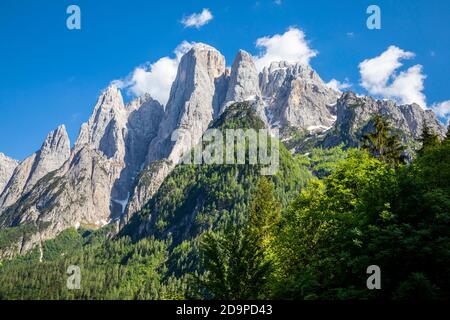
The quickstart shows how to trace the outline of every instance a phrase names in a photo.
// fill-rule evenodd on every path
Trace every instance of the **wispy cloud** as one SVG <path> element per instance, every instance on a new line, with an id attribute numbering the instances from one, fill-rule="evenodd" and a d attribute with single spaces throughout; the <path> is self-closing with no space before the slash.
<path id="1" fill-rule="evenodd" d="M 255 63 L 258 69 L 261 70 L 265 67 L 276 61 L 285 61 L 293 63 L 298 62 L 304 64 L 309 64 L 310 59 L 316 56 L 318 52 L 310 48 L 305 38 L 305 33 L 301 30 L 297 28 L 291 27 L 283 34 L 276 34 L 272 36 L 268 36 L 257 39 L 256 46 L 263 51 L 255 57 Z"/>
<path id="2" fill-rule="evenodd" d="M 194 13 L 190 15 L 187 17 L 183 18 L 181 22 L 184 26 L 186 28 L 194 27 L 198 29 L 203 26 L 210 22 L 213 18 L 213 16 L 210 10 L 206 8 L 204 9 L 203 9 L 201 13 Z"/>

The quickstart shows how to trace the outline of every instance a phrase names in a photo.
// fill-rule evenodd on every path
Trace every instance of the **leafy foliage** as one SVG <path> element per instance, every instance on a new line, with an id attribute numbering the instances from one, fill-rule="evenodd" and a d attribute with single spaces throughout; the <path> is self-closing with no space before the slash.
<path id="1" fill-rule="evenodd" d="M 448 278 L 450 255 L 450 188 L 450 144 L 444 143 L 432 148 L 428 148 L 411 166 L 395 169 L 361 151 L 351 151 L 348 159 L 333 173 L 322 181 L 312 181 L 293 203 L 283 219 L 277 241 L 279 267 L 279 279 L 276 283 L 277 297 L 309 299 L 387 298 L 391 299 L 436 298 L 449 298 L 450 284 Z M 365 285 L 366 268 L 371 265 L 379 265 L 382 271 L 382 290 L 368 291 Z"/>

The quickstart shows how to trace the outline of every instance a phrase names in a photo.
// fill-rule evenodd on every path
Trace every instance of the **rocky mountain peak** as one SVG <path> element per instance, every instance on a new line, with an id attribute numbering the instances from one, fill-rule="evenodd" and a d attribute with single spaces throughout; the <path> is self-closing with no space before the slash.
<path id="1" fill-rule="evenodd" d="M 203 71 L 209 80 L 213 80 L 219 77 L 224 73 L 225 67 L 225 58 L 218 50 L 211 46 L 201 43 L 196 43 L 181 59 L 177 75 L 175 82 L 182 80 L 186 80 L 190 81 L 203 79 L 199 75 L 199 71 Z M 187 78 L 183 77 L 187 75 Z"/>
<path id="2" fill-rule="evenodd" d="M 107 157 L 114 157 L 118 151 L 124 153 L 124 143 L 123 130 L 127 123 L 128 112 L 124 105 L 123 98 L 120 91 L 117 86 L 112 84 L 99 96 L 93 112 L 89 120 L 82 125 L 78 138 L 75 144 L 76 151 L 86 145 L 93 149 L 99 150 L 104 153 Z"/>
<path id="3" fill-rule="evenodd" d="M 27 182 L 24 191 L 30 190 L 36 183 L 39 180 L 47 174 L 58 169 L 69 159 L 71 151 L 69 137 L 64 125 L 60 125 L 58 128 L 50 132 L 47 136 L 39 151 L 37 153 Z"/>
<path id="4" fill-rule="evenodd" d="M 248 100 L 253 100 L 257 97 L 261 97 L 261 91 L 259 87 L 259 75 L 251 55 L 243 50 L 240 50 L 237 55 L 232 65 L 228 88 L 226 95 L 225 102 L 226 105 L 234 102 L 240 102 Z"/>
<path id="5" fill-rule="evenodd" d="M 16 167 L 9 181 L 0 196 L 0 211 L 11 205 L 25 193 L 31 190 L 37 182 L 47 174 L 60 168 L 70 157 L 70 141 L 64 125 L 62 125 L 50 132 L 39 150 L 28 157 Z"/>
<path id="6" fill-rule="evenodd" d="M 192 144 L 199 140 L 202 134 L 206 129 L 223 101 L 218 98 L 218 87 L 222 88 L 223 83 L 222 79 L 226 70 L 225 59 L 223 55 L 213 47 L 202 44 L 195 44 L 193 48 L 182 57 L 178 69 L 176 78 L 172 86 L 170 96 L 166 108 L 164 118 L 161 124 L 157 137 L 150 148 L 149 153 L 149 162 L 168 157 L 174 162 L 178 162 L 181 154 L 191 148 Z M 192 140 L 189 142 L 182 139 L 175 144 L 171 140 L 171 136 L 174 130 L 180 128 L 185 129 L 189 129 Z"/>
<path id="7" fill-rule="evenodd" d="M 70 153 L 70 140 L 64 125 L 60 125 L 57 129 L 49 133 L 46 138 L 40 150 L 40 157 L 44 157 L 48 155 L 53 155 L 62 157 L 67 160 L 68 156 Z"/>
<path id="8" fill-rule="evenodd" d="M 217 49 L 210 45 L 204 43 L 198 42 L 197 42 L 193 44 L 191 50 L 198 52 L 203 51 L 211 52 L 214 51 L 220 54 L 220 53 Z"/>
<path id="9" fill-rule="evenodd" d="M 373 117 L 378 114 L 386 117 L 389 121 L 391 125 L 400 135 L 400 137 L 406 145 L 416 145 L 421 136 L 424 124 L 431 128 L 435 133 L 443 137 L 445 134 L 445 127 L 440 124 L 434 113 L 430 110 L 424 110 L 418 104 L 397 105 L 395 101 L 389 100 L 377 100 L 368 96 L 358 96 L 353 92 L 349 91 L 342 94 L 336 103 L 337 113 L 337 118 L 332 130 L 327 135 L 322 146 L 328 147 L 344 143 L 349 146 L 358 146 L 362 138 L 372 127 L 371 125 Z M 408 150 L 408 152 L 413 152 L 413 150 Z"/>
<path id="10" fill-rule="evenodd" d="M 145 167 L 141 170 L 140 178 L 135 187 L 129 200 L 127 212 L 131 214 L 147 202 L 184 154 L 197 144 L 210 123 L 219 112 L 224 100 L 228 81 L 228 73 L 223 55 L 213 47 L 201 43 L 195 45 L 181 58 L 178 68 L 176 78 L 172 85 L 170 95 L 157 135 L 150 144 Z M 172 141 L 172 135 L 177 129 L 179 134 L 177 141 Z"/>
<path id="11" fill-rule="evenodd" d="M 40 150 L 20 163 L 0 156 L 0 212 L 8 207 L 13 209 L 0 216 L 0 227 L 37 220 L 50 222 L 50 227 L 44 231 L 40 229 L 38 240 L 51 238 L 67 227 L 84 224 L 98 227 L 116 219 L 129 217 L 141 208 L 148 202 L 183 156 L 195 146 L 209 126 L 231 102 L 252 101 L 248 104 L 268 128 L 280 130 L 281 138 L 285 141 L 297 136 L 314 134 L 323 138 L 321 146 L 329 146 L 336 143 L 357 141 L 372 116 L 377 113 L 388 114 L 395 126 L 409 137 L 418 138 L 425 122 L 440 132 L 444 131 L 431 111 L 424 111 L 417 104 L 397 106 L 393 101 L 375 100 L 369 97 L 361 97 L 352 92 L 346 92 L 338 99 L 337 93 L 328 87 L 312 67 L 299 63 L 275 62 L 258 73 L 251 55 L 241 49 L 236 56 L 230 69 L 226 67 L 225 58 L 216 48 L 198 42 L 181 58 L 166 108 L 148 94 L 140 96 L 125 105 L 121 92 L 116 85 L 111 85 L 102 92 L 98 98 L 91 116 L 82 126 L 74 148 L 71 153 L 69 139 L 64 126 L 59 127 L 48 135 Z M 178 130 L 178 140 L 172 141 L 172 134 Z M 7 215 L 12 219 L 6 220 L 1 218 Z M 35 244 L 31 238 L 30 247 Z"/>
<path id="12" fill-rule="evenodd" d="M 118 87 L 114 84 L 110 84 L 102 93 L 99 97 L 97 105 L 102 107 L 104 108 L 109 106 L 110 107 L 117 107 L 124 106 L 123 99 L 122 95 Z"/>
<path id="13" fill-rule="evenodd" d="M 331 107 L 336 103 L 337 97 L 337 93 L 328 87 L 310 66 L 298 63 L 295 64 L 281 61 L 283 62 L 274 62 L 260 73 L 259 82 L 262 94 L 268 106 L 267 110 L 269 121 L 272 126 L 276 126 L 282 128 L 293 128 L 302 130 L 319 129 L 323 131 L 330 127 L 335 122 L 335 108 Z"/>
<path id="14" fill-rule="evenodd" d="M 152 101 L 155 101 L 149 93 L 144 93 L 144 94 L 138 97 L 137 97 L 131 101 L 126 105 L 126 109 L 129 111 L 127 112 L 131 112 L 138 109 L 143 105 L 148 103 Z"/>

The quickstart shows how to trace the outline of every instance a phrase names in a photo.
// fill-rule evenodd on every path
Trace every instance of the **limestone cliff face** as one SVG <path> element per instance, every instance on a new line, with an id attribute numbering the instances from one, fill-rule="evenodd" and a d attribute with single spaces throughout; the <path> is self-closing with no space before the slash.
<path id="1" fill-rule="evenodd" d="M 55 130 L 49 133 L 39 151 L 33 154 L 20 163 L 15 169 L 9 181 L 0 196 L 0 212 L 12 205 L 24 194 L 28 192 L 33 188 L 37 181 L 49 173 L 60 168 L 68 159 L 70 154 L 70 142 L 64 124 Z"/>
<path id="2" fill-rule="evenodd" d="M 0 227 L 11 227 L 26 224 L 40 227 L 35 236 L 31 236 L 19 247 L 32 248 L 41 241 L 54 237 L 65 228 L 83 226 L 100 227 L 124 213 L 128 194 L 145 161 L 147 153 L 145 149 L 155 136 L 163 114 L 163 107 L 148 96 L 141 97 L 125 106 L 119 90 L 115 86 L 111 86 L 100 95 L 89 121 L 83 124 L 73 150 L 68 149 L 68 158 L 59 169 L 38 179 L 34 186 L 4 211 L 0 217 Z M 33 155 L 30 160 L 22 162 L 23 172 L 33 167 L 32 163 L 36 162 L 38 155 Z"/>
<path id="3" fill-rule="evenodd" d="M 404 156 L 410 160 L 414 157 L 415 153 L 421 146 L 420 139 L 424 124 L 425 124 L 434 132 L 443 138 L 446 132 L 445 128 L 439 121 L 434 113 L 430 110 L 424 110 L 418 104 L 398 105 L 393 101 L 387 100 L 377 100 L 367 96 L 358 96 L 352 92 L 344 92 L 336 104 L 337 115 L 335 123 L 327 130 L 319 132 L 309 132 L 302 140 L 287 146 L 294 152 L 303 152 L 312 147 L 330 148 L 342 144 L 347 147 L 359 147 L 363 138 L 366 134 L 373 131 L 373 117 L 376 115 L 381 115 L 386 118 L 394 132 L 401 140 L 404 146 L 406 147 Z"/>
<path id="4" fill-rule="evenodd" d="M 291 127 L 302 130 L 317 129 L 325 129 L 331 126 L 335 120 L 335 115 L 332 106 L 337 101 L 337 92 L 327 87 L 315 71 L 310 66 L 299 64 L 292 64 L 284 62 L 273 62 L 269 68 L 265 67 L 260 76 L 260 85 L 262 93 L 266 100 L 268 115 L 271 125 L 282 128 Z"/>
<path id="5" fill-rule="evenodd" d="M 134 189 L 126 210 L 127 210 L 127 215 L 125 215 L 122 221 L 122 224 L 126 224 L 133 214 L 137 212 L 152 198 L 174 167 L 170 161 L 164 159 L 162 160 L 158 160 L 153 162 L 144 169 L 140 174 L 138 182 Z"/>
<path id="6" fill-rule="evenodd" d="M 240 50 L 233 63 L 225 99 L 225 105 L 235 102 L 240 102 L 254 100 L 258 97 L 261 97 L 261 91 L 259 85 L 259 75 L 252 58 L 250 54 L 242 50 Z"/>
<path id="7" fill-rule="evenodd" d="M 172 86 L 170 96 L 166 108 L 165 114 L 156 138 L 150 145 L 148 159 L 148 163 L 164 158 L 167 158 L 174 163 L 178 162 L 182 154 L 188 150 L 199 141 L 200 137 L 207 128 L 222 103 L 217 97 L 221 95 L 216 92 L 216 86 L 221 80 L 225 72 L 225 59 L 215 48 L 202 44 L 197 44 L 187 53 L 182 58 L 179 65 L 176 78 Z M 188 135 L 180 137 L 176 143 L 170 140 L 175 129 L 188 130 L 192 141 L 188 141 Z"/>
<path id="8" fill-rule="evenodd" d="M 362 137 L 371 127 L 371 120 L 375 114 L 384 115 L 403 140 L 404 144 L 410 144 L 418 141 L 422 133 L 423 125 L 426 124 L 436 133 L 441 136 L 444 136 L 446 131 L 444 126 L 439 122 L 434 114 L 431 110 L 423 110 L 418 104 L 402 105 L 398 106 L 395 102 L 388 100 L 377 100 L 367 96 L 360 97 L 351 92 L 345 92 L 336 104 L 337 110 L 337 118 L 333 128 L 330 129 L 324 142 L 324 146 L 329 147 L 341 143 L 351 146 L 357 146 Z"/>
<path id="9" fill-rule="evenodd" d="M 7 156 L 0 152 L 0 194 L 1 194 L 11 177 L 15 169 L 18 165 L 20 162 Z"/>
<path id="10" fill-rule="evenodd" d="M 196 44 L 190 51 L 183 56 L 180 62 L 176 78 L 172 86 L 169 100 L 157 136 L 149 145 L 146 166 L 137 184 L 133 191 L 127 211 L 132 214 L 141 208 L 150 199 L 173 168 L 180 160 L 182 156 L 198 143 L 202 135 L 218 112 L 223 102 L 227 79 L 225 59 L 215 48 L 202 44 Z M 179 129 L 177 141 L 172 141 L 172 134 Z"/>

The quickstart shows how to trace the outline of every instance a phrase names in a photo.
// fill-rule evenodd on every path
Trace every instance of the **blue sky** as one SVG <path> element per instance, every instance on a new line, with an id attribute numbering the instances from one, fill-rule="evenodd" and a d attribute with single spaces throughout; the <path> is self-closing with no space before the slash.
<path id="1" fill-rule="evenodd" d="M 292 26 L 305 33 L 308 46 L 319 53 L 310 62 L 324 80 L 338 79 L 352 84 L 351 89 L 361 93 L 368 93 L 360 85 L 361 75 L 358 66 L 363 60 L 377 57 L 393 45 L 406 52 L 413 52 L 415 57 L 401 61 L 405 64 L 398 72 L 418 64 L 422 66 L 421 72 L 425 76 L 423 93 L 429 106 L 450 99 L 448 88 L 450 70 L 448 62 L 450 55 L 450 2 L 438 0 L 382 1 L 347 0 L 333 1 L 317 0 L 311 1 L 283 0 L 278 5 L 274 0 L 232 1 L 217 0 L 173 1 L 57 0 L 1 0 L 0 8 L 0 152 L 21 160 L 38 149 L 47 133 L 61 124 L 65 124 L 72 141 L 76 138 L 81 123 L 87 120 L 99 94 L 112 80 L 125 78 L 138 66 L 146 62 L 152 63 L 165 56 L 174 57 L 173 51 L 183 41 L 208 43 L 222 52 L 230 66 L 236 53 L 241 48 L 255 55 L 259 52 L 255 45 L 258 38 L 284 33 Z M 180 20 L 191 14 L 200 12 L 208 7 L 214 18 L 201 28 L 185 28 Z M 382 13 L 382 30 L 369 30 L 366 26 L 366 9 L 371 4 L 378 4 Z M 68 30 L 66 26 L 66 8 L 74 3 L 81 8 L 81 30 Z"/>

